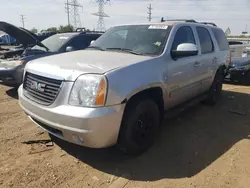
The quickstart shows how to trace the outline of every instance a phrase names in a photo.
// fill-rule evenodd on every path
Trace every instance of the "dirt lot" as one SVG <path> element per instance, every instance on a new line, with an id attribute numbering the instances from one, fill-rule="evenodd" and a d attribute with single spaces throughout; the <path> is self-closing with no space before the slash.
<path id="1" fill-rule="evenodd" d="M 250 182 L 250 143 L 249 139 L 250 131 L 250 87 L 231 85 L 225 85 L 222 98 L 219 104 L 214 107 L 205 106 L 201 104 L 196 106 L 174 119 L 164 121 L 164 125 L 154 147 L 141 156 L 133 158 L 121 155 L 115 149 L 94 150 L 84 148 L 55 139 L 55 146 L 51 145 L 49 136 L 29 120 L 19 107 L 15 90 L 4 86 L 0 86 L 0 187 L 67 187 L 147 187 L 186 188 L 190 187 L 223 188 L 249 188 Z M 240 114 L 229 113 L 232 109 L 240 112 Z M 249 114 L 244 115 L 245 111 Z"/>

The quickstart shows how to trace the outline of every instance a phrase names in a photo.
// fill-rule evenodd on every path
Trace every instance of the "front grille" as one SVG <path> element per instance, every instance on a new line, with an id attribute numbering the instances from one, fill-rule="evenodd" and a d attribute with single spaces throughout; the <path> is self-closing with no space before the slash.
<path id="1" fill-rule="evenodd" d="M 45 77 L 36 75 L 28 72 L 26 72 L 23 85 L 24 91 L 24 95 L 28 98 L 40 104 L 44 105 L 48 105 L 52 104 L 55 100 L 59 92 L 62 82 L 62 80 L 58 80 Z"/>

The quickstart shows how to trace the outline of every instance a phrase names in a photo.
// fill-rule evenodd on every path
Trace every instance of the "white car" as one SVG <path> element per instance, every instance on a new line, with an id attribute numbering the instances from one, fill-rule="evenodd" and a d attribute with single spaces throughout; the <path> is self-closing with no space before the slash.
<path id="1" fill-rule="evenodd" d="M 226 67 L 230 60 L 230 55 L 228 42 L 222 29 L 208 23 L 198 23 L 192 20 L 178 20 L 144 24 L 116 26 L 110 29 L 98 39 L 86 50 L 52 56 L 34 60 L 26 65 L 23 85 L 19 88 L 19 101 L 22 108 L 32 120 L 39 126 L 55 136 L 70 142 L 84 146 L 95 148 L 102 148 L 116 145 L 125 153 L 137 154 L 145 151 L 151 146 L 158 131 L 164 113 L 191 100 L 199 98 L 215 105 L 220 96 Z"/>

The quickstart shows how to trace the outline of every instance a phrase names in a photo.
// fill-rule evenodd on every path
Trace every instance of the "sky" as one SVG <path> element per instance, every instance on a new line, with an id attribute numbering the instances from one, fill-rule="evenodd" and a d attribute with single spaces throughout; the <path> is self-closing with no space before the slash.
<path id="1" fill-rule="evenodd" d="M 147 22 L 147 6 L 151 3 L 153 8 L 152 13 L 152 22 L 159 21 L 161 17 L 168 19 L 194 19 L 198 21 L 206 21 L 215 22 L 220 27 L 225 30 L 229 27 L 231 31 L 231 34 L 239 34 L 246 29 L 250 33 L 250 0 L 110 0 L 110 3 L 105 4 L 105 13 L 111 17 L 105 19 L 106 28 L 108 28 L 116 25 L 132 23 L 142 23 Z M 30 29 L 34 27 L 40 30 L 55 26 L 63 25 L 67 25 L 67 16 L 65 12 L 65 0 L 0 0 L 1 9 L 0 12 L 0 20 L 8 22 L 18 26 L 22 26 L 20 19 L 20 15 L 25 15 L 25 28 Z M 79 10 L 82 25 L 87 28 L 92 29 L 96 27 L 98 18 L 91 14 L 98 11 L 98 7 L 95 0 L 78 0 L 78 3 L 84 7 Z"/>

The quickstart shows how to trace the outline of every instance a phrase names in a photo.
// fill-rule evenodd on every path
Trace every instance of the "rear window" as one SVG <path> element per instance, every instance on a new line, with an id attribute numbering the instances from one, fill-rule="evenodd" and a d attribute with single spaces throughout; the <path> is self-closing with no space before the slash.
<path id="1" fill-rule="evenodd" d="M 197 31 L 200 42 L 201 48 L 201 53 L 204 54 L 213 52 L 214 48 L 214 47 L 209 31 L 205 28 L 201 27 L 197 27 Z"/>
<path id="2" fill-rule="evenodd" d="M 212 28 L 212 31 L 215 37 L 221 51 L 229 50 L 229 43 L 223 31 L 215 28 Z"/>

